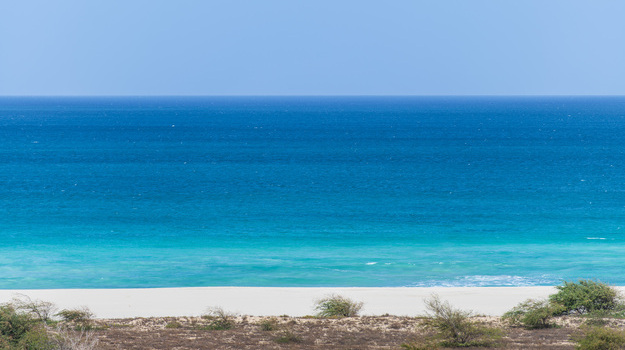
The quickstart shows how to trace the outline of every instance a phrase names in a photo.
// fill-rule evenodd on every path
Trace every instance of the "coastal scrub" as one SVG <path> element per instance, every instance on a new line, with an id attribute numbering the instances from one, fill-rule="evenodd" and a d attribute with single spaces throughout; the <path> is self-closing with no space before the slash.
<path id="1" fill-rule="evenodd" d="M 331 295 L 316 302 L 315 308 L 318 317 L 354 317 L 358 315 L 363 306 L 363 302 L 356 302 L 348 298 L 338 295 Z"/>

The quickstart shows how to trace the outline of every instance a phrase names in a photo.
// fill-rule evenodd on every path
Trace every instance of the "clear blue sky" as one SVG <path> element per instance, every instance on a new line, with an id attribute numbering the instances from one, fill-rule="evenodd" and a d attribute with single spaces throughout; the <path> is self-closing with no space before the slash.
<path id="1" fill-rule="evenodd" d="M 0 1 L 0 95 L 363 95 L 586 94 L 625 94 L 625 1 L 619 0 L 393 0 L 385 1 L 347 0 L 248 0 L 168 0 L 87 1 L 83 0 Z"/>

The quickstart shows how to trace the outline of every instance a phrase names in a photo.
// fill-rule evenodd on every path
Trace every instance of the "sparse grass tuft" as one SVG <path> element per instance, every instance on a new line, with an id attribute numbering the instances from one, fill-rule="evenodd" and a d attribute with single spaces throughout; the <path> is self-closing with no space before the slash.
<path id="1" fill-rule="evenodd" d="M 278 329 L 279 327 L 278 321 L 275 317 L 271 317 L 271 318 L 261 320 L 258 324 L 262 331 L 273 331 Z"/>
<path id="2" fill-rule="evenodd" d="M 165 328 L 172 329 L 177 329 L 182 328 L 182 324 L 176 321 L 171 321 L 173 322 L 168 322 L 165 327 Z"/>
<path id="3" fill-rule="evenodd" d="M 274 340 L 275 342 L 280 343 L 298 343 L 302 341 L 302 338 L 298 335 L 291 329 L 287 328 L 278 333 L 277 337 Z"/>
<path id="4" fill-rule="evenodd" d="M 315 310 L 318 310 L 317 317 L 354 317 L 358 315 L 363 306 L 363 302 L 356 302 L 348 298 L 338 295 L 331 295 L 322 299 L 321 299 L 316 302 Z"/>

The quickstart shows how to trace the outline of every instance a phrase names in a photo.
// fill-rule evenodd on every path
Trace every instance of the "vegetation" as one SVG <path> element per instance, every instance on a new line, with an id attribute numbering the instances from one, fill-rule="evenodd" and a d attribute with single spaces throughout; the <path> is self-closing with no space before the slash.
<path id="1" fill-rule="evenodd" d="M 232 328 L 236 325 L 234 319 L 235 315 L 226 311 L 219 307 L 213 307 L 208 309 L 207 315 L 205 315 L 202 317 L 209 320 L 209 324 L 201 328 L 203 329 L 210 330 L 227 330 Z"/>
<path id="2" fill-rule="evenodd" d="M 259 327 L 264 331 L 273 331 L 278 329 L 279 327 L 278 320 L 274 317 L 272 317 L 268 319 L 264 319 L 258 323 Z"/>
<path id="3" fill-rule="evenodd" d="M 435 350 L 440 349 L 440 347 L 436 340 L 430 337 L 420 337 L 414 340 L 401 344 L 401 348 L 407 350 Z"/>
<path id="4" fill-rule="evenodd" d="M 81 329 L 77 331 L 68 329 L 67 327 L 58 327 L 54 333 L 54 350 L 94 350 L 98 348 L 98 344 L 99 342 L 94 332 Z M 38 350 L 42 350 L 45 348 L 34 348 Z"/>
<path id="5" fill-rule="evenodd" d="M 574 337 L 574 340 L 577 344 L 577 349 L 584 350 L 614 350 L 625 349 L 625 331 L 601 327 L 592 327 L 586 329 L 582 336 Z"/>
<path id="6" fill-rule="evenodd" d="M 331 295 L 316 302 L 315 308 L 318 317 L 354 317 L 358 315 L 363 306 L 363 302 L 356 302 L 348 298 L 338 295 Z"/>
<path id="7" fill-rule="evenodd" d="M 43 350 L 54 349 L 53 339 L 49 336 L 42 322 L 31 315 L 27 313 L 18 312 L 11 304 L 0 305 L 0 348 L 5 349 L 24 349 Z"/>
<path id="8" fill-rule="evenodd" d="M 558 292 L 549 297 L 551 302 L 561 305 L 563 309 L 562 312 L 568 314 L 572 313 L 583 314 L 603 310 L 617 310 L 622 304 L 621 297 L 616 289 L 606 284 L 591 280 L 580 280 L 577 282 L 570 282 L 564 281 L 562 286 L 557 286 Z"/>
<path id="9" fill-rule="evenodd" d="M 274 340 L 278 343 L 298 343 L 302 341 L 302 338 L 291 330 L 291 329 L 288 328 L 281 331 Z"/>
<path id="10" fill-rule="evenodd" d="M 60 317 L 64 322 L 72 325 L 79 329 L 84 330 L 90 329 L 92 326 L 94 314 L 86 307 L 71 309 L 64 309 L 59 312 L 55 315 Z"/>
<path id="11" fill-rule="evenodd" d="M 435 332 L 435 340 L 438 345 L 448 347 L 492 346 L 501 338 L 502 334 L 500 329 L 489 327 L 482 323 L 470 319 L 472 312 L 455 309 L 447 302 L 441 301 L 439 297 L 435 295 L 425 301 L 426 307 L 428 311 L 428 317 L 425 321 L 425 327 Z"/>
<path id="12" fill-rule="evenodd" d="M 175 329 L 182 328 L 182 324 L 176 321 L 171 321 L 173 322 L 168 322 L 165 327 L 166 328 L 171 329 Z"/>
<path id="13" fill-rule="evenodd" d="M 535 300 L 529 299 L 516 306 L 511 310 L 505 313 L 501 318 L 512 325 L 521 325 L 529 329 L 548 328 L 556 325 L 550 321 L 556 315 L 561 314 L 564 310 L 562 306 L 551 302 L 547 300 Z"/>
<path id="14" fill-rule="evenodd" d="M 46 323 L 50 323 L 57 309 L 56 305 L 54 303 L 43 301 L 37 300 L 33 300 L 29 297 L 25 295 L 19 295 L 12 299 L 10 303 L 14 308 L 17 312 L 26 313 L 30 315 L 34 318 L 42 321 Z"/>

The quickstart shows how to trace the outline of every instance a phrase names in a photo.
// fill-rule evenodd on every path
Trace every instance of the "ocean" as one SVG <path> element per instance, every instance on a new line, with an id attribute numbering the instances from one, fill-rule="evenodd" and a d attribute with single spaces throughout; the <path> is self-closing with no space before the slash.
<path id="1" fill-rule="evenodd" d="M 625 97 L 0 97 L 0 289 L 178 287 L 201 286 L 509 286 L 553 285 L 565 280 L 588 278 L 625 286 Z"/>

